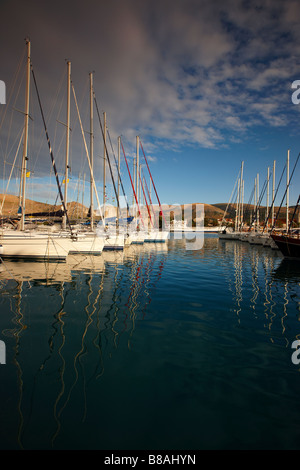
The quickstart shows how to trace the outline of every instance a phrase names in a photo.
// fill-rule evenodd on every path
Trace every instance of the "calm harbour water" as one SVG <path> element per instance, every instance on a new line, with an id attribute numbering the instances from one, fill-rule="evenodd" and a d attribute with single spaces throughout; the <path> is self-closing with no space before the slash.
<path id="1" fill-rule="evenodd" d="M 0 339 L 6 344 L 6 364 L 0 365 L 0 449 L 102 449 L 106 450 L 153 449 L 300 449 L 300 366 L 292 362 L 292 342 L 300 338 L 300 263 L 284 260 L 279 252 L 246 243 L 221 240 L 213 234 L 206 236 L 202 250 L 187 250 L 185 240 L 170 240 L 167 245 L 151 244 L 127 248 L 123 253 L 104 253 L 97 258 L 71 257 L 67 263 L 52 264 L 7 261 L 1 265 L 0 282 Z"/>

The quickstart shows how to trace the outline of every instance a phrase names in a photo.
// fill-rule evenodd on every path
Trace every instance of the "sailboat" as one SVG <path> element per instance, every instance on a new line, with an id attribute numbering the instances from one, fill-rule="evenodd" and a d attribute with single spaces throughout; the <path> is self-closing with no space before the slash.
<path id="1" fill-rule="evenodd" d="M 9 231 L 2 231 L 0 242 L 2 245 L 2 257 L 17 258 L 24 258 L 48 260 L 65 260 L 68 254 L 88 254 L 101 255 L 104 245 L 104 239 L 99 237 L 94 233 L 75 233 L 71 228 L 66 227 L 68 219 L 66 202 L 67 198 L 68 165 L 69 143 L 70 115 L 70 77 L 71 63 L 67 62 L 68 70 L 68 87 L 67 120 L 66 169 L 65 180 L 65 196 L 63 197 L 60 186 L 47 130 L 39 98 L 39 101 L 53 166 L 63 207 L 64 213 L 62 223 L 62 231 L 58 232 L 54 232 L 42 233 L 37 230 L 25 230 L 25 194 L 26 174 L 28 135 L 29 100 L 30 86 L 30 71 L 31 67 L 30 48 L 30 41 L 27 39 L 27 74 L 25 112 L 24 135 L 21 187 L 21 209 L 20 230 L 15 232 Z M 37 94 L 38 92 L 35 77 L 34 78 Z"/>
<path id="2" fill-rule="evenodd" d="M 31 44 L 29 39 L 26 39 L 27 53 L 26 80 L 26 91 L 25 98 L 23 152 L 22 163 L 20 201 L 20 213 L 19 230 L 15 231 L 7 230 L 2 230 L 0 234 L 0 243 L 2 247 L 1 258 L 24 258 L 48 260 L 66 260 L 67 253 L 64 247 L 56 244 L 53 240 L 46 235 L 28 231 L 25 230 L 25 195 L 28 155 L 27 157 L 28 141 L 29 113 L 30 79 L 31 59 Z"/>
<path id="3" fill-rule="evenodd" d="M 285 257 L 294 258 L 300 258 L 300 229 L 296 229 L 292 230 L 292 224 L 296 214 L 299 207 L 300 199 L 300 194 L 298 200 L 295 207 L 293 215 L 290 222 L 288 230 L 286 234 L 271 234 L 271 237 L 281 252 Z"/>
<path id="4" fill-rule="evenodd" d="M 106 144 L 107 136 L 107 131 L 106 114 L 104 111 L 104 126 L 102 126 L 98 107 L 94 91 L 93 94 L 100 127 L 103 138 L 104 149 L 103 168 L 103 204 L 102 209 L 99 201 L 97 198 L 99 210 L 103 212 L 101 216 L 101 220 L 97 226 L 95 232 L 98 237 L 104 239 L 104 250 L 123 250 L 125 242 L 124 233 L 118 230 L 118 228 L 115 223 L 111 225 L 106 223 L 106 166 L 108 161 L 112 179 L 113 179 L 112 171 Z M 117 195 L 118 204 L 119 206 L 119 199 Z M 113 182 L 114 185 L 114 179 Z"/>
<path id="5" fill-rule="evenodd" d="M 58 244 L 62 245 L 69 254 L 76 254 L 97 255 L 101 254 L 105 244 L 104 238 L 99 237 L 93 232 L 87 232 L 72 234 L 67 229 L 67 212 L 63 215 L 62 224 L 62 231 L 58 233 L 53 233 L 52 236 L 56 240 Z M 69 144 L 70 122 L 70 101 L 71 79 L 71 62 L 67 61 L 67 112 L 66 135 L 66 146 L 65 169 L 65 176 L 64 199 L 65 205 L 67 208 L 67 194 L 68 180 L 69 158 Z M 93 121 L 93 105 L 92 72 L 90 75 L 90 119 L 91 125 L 90 134 L 91 138 L 90 147 L 90 158 L 89 162 L 91 166 L 91 226 L 93 229 L 93 200 L 94 180 L 92 163 L 93 161 L 93 131 L 92 127 Z M 76 97 L 73 86 L 74 97 Z"/>
<path id="6" fill-rule="evenodd" d="M 144 235 L 144 243 L 167 243 L 169 236 L 169 230 L 162 230 L 162 227 L 158 226 L 154 226 L 151 220 L 150 226 Z M 163 218 L 166 223 L 162 207 L 160 201 L 152 175 L 149 166 L 142 144 L 138 136 L 137 138 L 137 145 L 140 144 L 146 165 L 149 175 L 151 181 L 156 195 L 159 207 L 159 216 L 158 225 L 160 225 L 160 218 L 162 223 Z M 139 167 L 137 165 L 137 172 L 138 170 L 140 175 Z M 150 197 L 150 203 L 152 207 L 152 202 Z M 148 209 L 149 217 L 150 219 L 150 213 Z"/>
<path id="7" fill-rule="evenodd" d="M 277 246 L 281 252 L 285 257 L 293 258 L 297 258 L 300 259 L 300 234 L 284 234 L 280 235 L 276 234 L 271 234 L 271 236 Z"/>
<path id="8" fill-rule="evenodd" d="M 300 194 L 296 204 L 294 210 L 291 220 L 289 222 L 289 189 L 293 175 L 299 159 L 300 153 L 299 153 L 295 163 L 290 177 L 289 174 L 289 152 L 288 150 L 287 169 L 287 182 L 286 189 L 284 194 L 277 214 L 277 219 L 279 212 L 281 206 L 282 206 L 284 198 L 286 198 L 286 233 L 278 234 L 274 233 L 274 229 L 275 223 L 273 225 L 271 233 L 271 237 L 273 241 L 281 252 L 285 257 L 291 257 L 300 258 L 300 238 L 299 229 L 292 230 L 292 225 L 294 221 L 297 211 L 299 207 L 300 199 Z"/>
<path id="9" fill-rule="evenodd" d="M 225 211 L 221 225 L 223 228 L 224 224 L 224 219 L 233 194 L 237 184 L 237 194 L 236 207 L 235 226 L 234 230 L 232 229 L 229 230 L 225 228 L 219 234 L 219 239 L 234 240 L 239 240 L 241 235 L 242 215 L 242 211 L 243 185 L 243 172 L 244 162 L 242 162 L 238 177 L 235 183 L 229 202 Z"/>

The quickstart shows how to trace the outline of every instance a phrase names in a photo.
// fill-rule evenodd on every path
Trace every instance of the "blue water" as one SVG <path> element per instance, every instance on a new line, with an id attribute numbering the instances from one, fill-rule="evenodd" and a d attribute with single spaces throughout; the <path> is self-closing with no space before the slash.
<path id="1" fill-rule="evenodd" d="M 241 242 L 219 240 L 216 235 L 206 235 L 202 250 L 188 250 L 185 240 L 170 240 L 167 246 L 152 244 L 127 248 L 123 253 L 106 253 L 94 260 L 81 258 L 49 267 L 43 263 L 7 262 L 1 266 L 0 297 L 0 339 L 6 344 L 6 364 L 0 365 L 0 449 L 102 449 L 107 450 L 146 449 L 300 449 L 300 365 L 292 363 L 292 342 L 300 338 L 300 263 L 284 260 L 279 252 Z"/>

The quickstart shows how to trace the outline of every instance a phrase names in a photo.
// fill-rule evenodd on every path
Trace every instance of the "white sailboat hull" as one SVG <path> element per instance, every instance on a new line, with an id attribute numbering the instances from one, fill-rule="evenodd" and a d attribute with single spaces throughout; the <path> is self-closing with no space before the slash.
<path id="1" fill-rule="evenodd" d="M 125 240 L 125 243 L 127 246 L 133 244 L 143 244 L 145 236 L 143 232 L 131 232 L 133 233 L 129 233 Z"/>
<path id="2" fill-rule="evenodd" d="M 220 233 L 219 235 L 219 239 L 234 240 L 240 239 L 239 238 L 240 233 L 238 232 L 229 232 L 227 233 Z"/>
<path id="3" fill-rule="evenodd" d="M 2 258 L 32 259 L 41 260 L 66 260 L 67 254 L 66 249 L 58 244 L 52 239 L 48 237 L 22 237 L 18 236 L 12 237 L 1 237 L 0 241 L 3 253 L 1 255 Z"/>
<path id="4" fill-rule="evenodd" d="M 109 235 L 108 237 L 104 238 L 103 237 L 104 243 L 104 250 L 123 250 L 125 242 L 124 241 L 124 235 Z"/>
<path id="5" fill-rule="evenodd" d="M 169 234 L 169 232 L 167 231 L 162 231 L 156 230 L 158 231 L 150 231 L 145 233 L 144 236 L 145 236 L 144 241 L 146 243 L 163 243 L 167 242 Z"/>
<path id="6" fill-rule="evenodd" d="M 93 256 L 101 255 L 105 245 L 104 239 L 94 236 L 83 236 L 76 239 L 72 239 L 67 237 L 53 237 L 56 243 L 65 249 L 68 254 L 76 254 L 95 255 Z"/>
<path id="7" fill-rule="evenodd" d="M 3 247 L 3 257 L 17 258 L 44 259 L 50 259 L 54 260 L 65 259 L 70 254 L 101 255 L 105 244 L 105 239 L 92 235 L 80 235 L 73 239 L 68 234 L 47 234 L 35 232 L 8 232 L 0 236 L 0 242 Z"/>

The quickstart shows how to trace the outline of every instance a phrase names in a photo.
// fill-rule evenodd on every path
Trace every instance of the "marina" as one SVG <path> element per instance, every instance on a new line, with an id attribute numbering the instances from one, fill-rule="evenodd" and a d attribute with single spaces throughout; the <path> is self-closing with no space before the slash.
<path id="1" fill-rule="evenodd" d="M 299 44 L 300 7 L 293 0 L 260 6 L 255 1 L 213 2 L 158 2 L 130 0 L 79 4 L 53 1 L 49 5 L 30 0 L 25 6 L 18 0 L 1 5 L 4 76 L 0 76 L 0 419 L 0 450 L 101 450 L 99 464 L 141 464 L 199 464 L 198 453 L 203 450 L 300 450 L 300 220 L 298 110 L 300 99 L 300 50 L 290 46 Z M 133 454 L 143 450 L 143 459 Z"/>
<path id="2" fill-rule="evenodd" d="M 68 256 L 66 263 L 51 263 L 5 260 L 0 266 L 1 337 L 6 344 L 6 365 L 0 367 L 1 379 L 5 386 L 1 387 L 1 449 L 231 449 L 299 449 L 299 422 L 298 391 L 300 383 L 299 364 L 292 362 L 292 344 L 299 336 L 300 299 L 299 294 L 299 263 L 286 259 L 277 251 L 235 241 L 220 240 L 216 234 L 205 234 L 203 250 L 189 251 L 184 237 L 180 240 L 170 237 L 168 244 L 131 245 L 127 250 L 103 252 L 101 256 Z"/>

